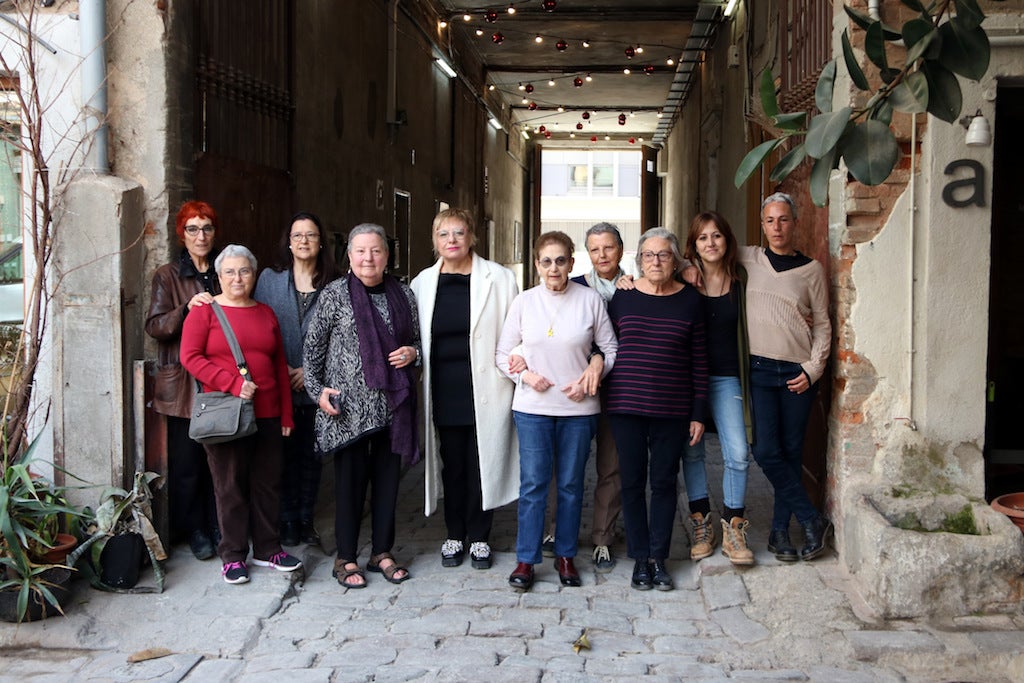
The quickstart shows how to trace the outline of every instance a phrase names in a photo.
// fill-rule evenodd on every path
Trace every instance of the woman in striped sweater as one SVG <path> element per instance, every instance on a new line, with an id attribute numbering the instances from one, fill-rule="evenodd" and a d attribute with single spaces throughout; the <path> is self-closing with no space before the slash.
<path id="1" fill-rule="evenodd" d="M 628 555 L 635 560 L 631 586 L 639 590 L 670 590 L 675 586 L 666 566 L 677 503 L 677 479 L 683 447 L 700 441 L 704 430 L 708 385 L 708 371 L 703 301 L 695 288 L 676 281 L 675 274 L 682 262 L 677 237 L 664 228 L 652 228 L 640 237 L 637 260 L 643 276 L 636 281 L 634 290 L 618 290 L 609 305 L 609 314 L 620 342 L 617 361 L 607 383 L 607 409 L 619 456 L 623 509 Z M 645 496 L 649 480 L 651 491 L 649 512 Z"/>

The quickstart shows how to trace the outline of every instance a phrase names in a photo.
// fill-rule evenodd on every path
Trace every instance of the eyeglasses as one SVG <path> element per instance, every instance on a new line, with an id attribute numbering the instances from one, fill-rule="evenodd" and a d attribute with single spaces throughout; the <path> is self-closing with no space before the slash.
<path id="1" fill-rule="evenodd" d="M 314 242 L 320 240 L 320 234 L 313 232 L 309 232 L 305 233 L 296 233 L 290 234 L 290 241 L 296 243 L 304 241 Z"/>
<path id="2" fill-rule="evenodd" d="M 446 242 L 450 237 L 457 241 L 460 241 L 466 237 L 467 233 L 466 229 L 456 229 L 451 231 L 445 230 L 441 230 L 436 233 L 436 237 L 441 241 Z"/>
<path id="3" fill-rule="evenodd" d="M 673 259 L 673 254 L 669 251 L 662 251 L 656 252 L 648 251 L 644 251 L 640 253 L 643 261 L 651 262 L 656 260 L 659 262 L 669 261 Z"/>
<path id="4" fill-rule="evenodd" d="M 244 279 L 253 275 L 253 269 L 244 267 L 237 270 L 231 269 L 225 269 L 220 272 L 222 276 L 230 280 L 238 276 Z"/>
<path id="5" fill-rule="evenodd" d="M 215 231 L 215 227 L 212 225 L 199 226 L 191 225 L 185 225 L 184 231 L 190 236 L 196 236 L 201 232 L 207 236 L 212 235 Z"/>
<path id="6" fill-rule="evenodd" d="M 567 265 L 569 261 L 568 257 L 564 256 L 560 256 L 554 259 L 544 257 L 546 258 L 539 259 L 538 264 L 543 269 L 549 269 L 553 263 L 557 267 L 561 268 Z"/>

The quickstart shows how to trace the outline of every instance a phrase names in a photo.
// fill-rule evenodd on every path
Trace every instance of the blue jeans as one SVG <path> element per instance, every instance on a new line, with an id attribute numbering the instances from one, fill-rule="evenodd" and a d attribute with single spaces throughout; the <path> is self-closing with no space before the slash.
<path id="1" fill-rule="evenodd" d="M 786 382 L 804 372 L 798 364 L 751 355 L 751 391 L 755 441 L 752 447 L 754 457 L 773 487 L 775 496 L 772 530 L 786 530 L 793 514 L 802 525 L 812 522 L 820 516 L 802 485 L 802 452 L 807 423 L 817 390 L 816 384 L 800 395 L 788 390 Z"/>
<path id="2" fill-rule="evenodd" d="M 541 549 L 547 501 L 547 492 L 554 472 L 557 484 L 555 550 L 556 556 L 572 558 L 576 556 L 581 518 L 585 466 L 597 425 L 598 416 L 551 417 L 513 411 L 519 439 L 520 463 L 520 496 L 518 504 L 518 528 L 516 548 L 518 562 L 536 564 L 542 561 Z"/>
<path id="3" fill-rule="evenodd" d="M 680 420 L 625 414 L 610 414 L 610 421 L 618 452 L 623 512 L 628 556 L 635 560 L 664 560 L 668 558 L 677 507 L 677 479 L 682 449 L 688 438 L 688 429 L 681 427 Z M 647 493 L 648 482 L 650 486 L 650 506 L 648 514 Z"/>
<path id="4" fill-rule="evenodd" d="M 744 421 L 742 391 L 739 378 L 734 376 L 710 376 L 709 381 L 709 407 L 717 429 L 724 463 L 723 480 L 723 502 L 726 507 L 734 509 L 744 508 L 749 458 L 749 448 L 746 438 L 746 427 Z M 694 446 L 685 445 L 683 469 L 688 500 L 692 502 L 708 497 L 707 477 L 705 467 L 705 448 L 703 439 Z"/>

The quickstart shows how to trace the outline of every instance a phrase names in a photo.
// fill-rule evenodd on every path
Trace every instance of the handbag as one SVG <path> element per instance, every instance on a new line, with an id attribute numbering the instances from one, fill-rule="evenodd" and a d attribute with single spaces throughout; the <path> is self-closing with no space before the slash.
<path id="1" fill-rule="evenodd" d="M 243 399 L 230 393 L 215 391 L 202 391 L 200 383 L 196 379 L 196 389 L 189 427 L 189 437 L 202 444 L 218 444 L 241 438 L 256 433 L 257 427 L 252 400 Z M 226 339 L 231 349 L 240 375 L 247 380 L 249 373 L 245 360 L 232 329 L 222 308 L 217 302 L 212 302 L 212 307 L 219 320 Z"/>

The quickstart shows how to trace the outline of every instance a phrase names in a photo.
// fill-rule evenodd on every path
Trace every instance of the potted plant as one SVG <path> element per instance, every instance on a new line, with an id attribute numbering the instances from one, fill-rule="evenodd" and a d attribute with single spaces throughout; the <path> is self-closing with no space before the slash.
<path id="1" fill-rule="evenodd" d="M 79 519 L 83 513 L 69 504 L 65 494 L 67 489 L 29 471 L 36 441 L 22 454 L 5 454 L 0 485 L 0 618 L 17 621 L 37 619 L 63 612 L 62 604 L 67 599 L 67 586 L 71 578 L 71 569 L 64 564 L 64 556 L 51 554 L 58 545 L 72 545 L 78 539 L 61 531 L 69 521 Z"/>
<path id="2" fill-rule="evenodd" d="M 167 556 L 152 521 L 150 484 L 160 477 L 151 472 L 136 473 L 132 491 L 114 487 L 107 487 L 101 495 L 99 505 L 88 526 L 88 535 L 79 547 L 69 555 L 68 562 L 72 567 L 89 550 L 89 561 L 82 566 L 92 574 L 91 581 L 93 586 L 103 590 L 141 592 L 162 592 L 164 576 L 162 562 Z M 135 588 L 145 551 L 154 569 L 156 588 Z"/>

